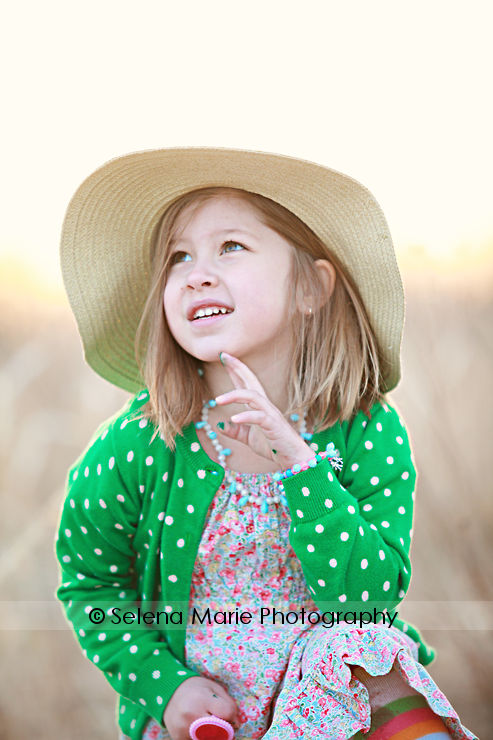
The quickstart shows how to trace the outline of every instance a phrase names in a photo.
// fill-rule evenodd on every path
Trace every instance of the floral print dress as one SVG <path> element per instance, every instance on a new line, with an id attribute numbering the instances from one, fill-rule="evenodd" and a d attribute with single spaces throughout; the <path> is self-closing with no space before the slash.
<path id="1" fill-rule="evenodd" d="M 303 606 L 306 615 L 318 612 L 307 588 L 300 563 L 289 543 L 290 514 L 282 503 L 271 503 L 266 514 L 256 502 L 239 505 L 240 495 L 224 482 L 210 506 L 193 573 L 186 643 L 186 664 L 200 674 L 223 684 L 240 709 L 241 727 L 235 734 L 236 740 L 290 740 L 306 736 L 331 740 L 349 738 L 370 728 L 371 720 L 367 689 L 351 673 L 350 665 L 359 665 L 372 675 L 385 675 L 394 665 L 407 683 L 426 698 L 432 710 L 442 718 L 453 738 L 475 738 L 461 724 L 456 713 L 417 658 L 417 645 L 398 629 L 378 625 L 358 626 L 347 624 L 331 626 L 299 619 Z M 267 474 L 241 474 L 236 476 L 248 489 L 268 494 L 270 486 L 276 486 Z M 152 719 L 144 731 L 143 740 L 163 740 L 170 735 Z M 249 624 L 246 611 L 252 616 Z"/>

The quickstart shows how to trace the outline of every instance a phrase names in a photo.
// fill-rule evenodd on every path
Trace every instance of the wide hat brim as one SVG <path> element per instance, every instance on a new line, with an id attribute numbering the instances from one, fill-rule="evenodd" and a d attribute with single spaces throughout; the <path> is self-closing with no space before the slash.
<path id="1" fill-rule="evenodd" d="M 389 229 L 382 211 L 372 194 L 361 184 L 348 176 L 315 163 L 283 155 L 235 149 L 192 147 L 143 151 L 126 155 L 107 162 L 84 181 L 71 200 L 64 219 L 61 241 L 61 266 L 67 294 L 78 325 L 87 362 L 99 375 L 125 390 L 135 392 L 144 386 L 135 357 L 134 344 L 137 329 L 149 289 L 151 276 L 151 247 L 160 219 L 170 203 L 189 191 L 208 186 L 223 186 L 248 190 L 270 198 L 290 210 L 309 226 L 340 260 L 358 287 L 378 342 L 383 362 L 384 391 L 392 390 L 400 379 L 400 348 L 404 317 L 404 299 L 402 285 Z"/>

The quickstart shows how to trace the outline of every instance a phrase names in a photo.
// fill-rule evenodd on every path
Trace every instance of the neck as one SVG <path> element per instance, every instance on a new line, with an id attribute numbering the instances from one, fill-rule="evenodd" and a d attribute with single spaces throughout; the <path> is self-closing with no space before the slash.
<path id="1" fill-rule="evenodd" d="M 288 385 L 289 368 L 286 357 L 277 357 L 266 360 L 251 358 L 250 360 L 241 358 L 258 379 L 264 389 L 269 400 L 283 413 L 287 411 L 288 397 L 287 389 Z M 210 393 L 210 397 L 214 398 L 218 395 L 234 388 L 233 383 L 225 367 L 219 362 L 204 364 L 204 374 Z M 222 407 L 221 414 L 228 417 L 245 409 L 244 404 L 231 404 L 226 407 Z"/>

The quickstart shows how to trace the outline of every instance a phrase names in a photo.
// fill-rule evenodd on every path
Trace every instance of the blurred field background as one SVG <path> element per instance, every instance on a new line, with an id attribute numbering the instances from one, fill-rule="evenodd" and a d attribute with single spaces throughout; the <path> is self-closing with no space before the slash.
<path id="1" fill-rule="evenodd" d="M 127 396 L 96 376 L 84 363 L 74 322 L 64 300 L 43 292 L 40 286 L 4 263 L 0 306 L 1 446 L 0 586 L 2 595 L 0 641 L 0 740 L 115 739 L 114 695 L 102 676 L 81 654 L 57 607 L 49 611 L 58 579 L 53 544 L 67 468 L 84 447 L 97 425 L 121 406 Z M 491 461 L 492 418 L 491 390 L 493 345 L 493 260 L 491 251 L 471 262 L 466 255 L 446 267 L 416 249 L 401 259 L 407 296 L 407 319 L 404 343 L 404 373 L 402 383 L 392 397 L 406 420 L 413 442 L 419 473 L 413 548 L 414 579 L 401 613 L 422 628 L 427 639 L 439 652 L 430 672 L 465 722 L 482 740 L 493 738 L 493 668 L 492 619 L 487 602 L 493 600 L 493 467 Z M 12 617 L 12 603 L 25 602 Z"/>

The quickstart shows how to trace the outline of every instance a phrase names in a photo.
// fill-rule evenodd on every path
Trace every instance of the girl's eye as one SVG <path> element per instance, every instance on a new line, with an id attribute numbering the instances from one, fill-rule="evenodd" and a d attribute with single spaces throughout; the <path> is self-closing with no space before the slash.
<path id="1" fill-rule="evenodd" d="M 187 261 L 191 260 L 191 256 L 187 253 L 182 251 L 176 251 L 171 257 L 169 265 L 171 266 L 178 263 Z"/>
<path id="2" fill-rule="evenodd" d="M 231 252 L 239 251 L 245 249 L 242 244 L 232 241 L 228 241 L 224 243 L 223 248 L 226 253 Z M 233 247 L 230 250 L 229 247 Z M 235 248 L 239 247 L 239 249 Z"/>

